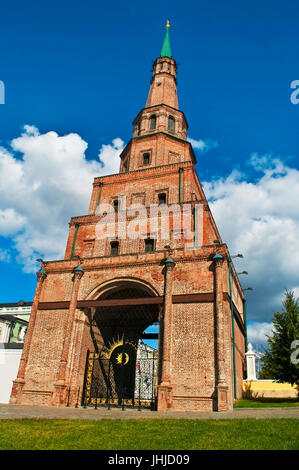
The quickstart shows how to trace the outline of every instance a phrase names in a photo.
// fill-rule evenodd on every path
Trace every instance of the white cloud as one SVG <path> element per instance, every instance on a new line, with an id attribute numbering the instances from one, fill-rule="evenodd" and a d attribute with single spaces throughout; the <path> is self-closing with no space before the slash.
<path id="1" fill-rule="evenodd" d="M 112 141 L 112 145 L 110 144 L 103 144 L 100 150 L 99 158 L 103 166 L 101 174 L 106 175 L 117 173 L 119 170 L 119 166 L 120 162 L 118 158 L 124 147 L 124 143 L 121 138 L 117 138 Z"/>
<path id="2" fill-rule="evenodd" d="M 8 250 L 6 250 L 0 249 L 0 262 L 4 262 L 9 263 L 11 259 L 11 256 Z"/>
<path id="3" fill-rule="evenodd" d="M 260 173 L 254 182 L 248 181 L 244 175 L 235 171 L 225 178 L 203 183 L 204 189 L 207 197 L 210 201 L 210 206 L 224 242 L 228 244 L 231 255 L 241 252 L 245 258 L 241 260 L 235 260 L 235 264 L 240 271 L 247 270 L 250 276 L 240 277 L 244 287 L 252 286 L 255 290 L 247 294 L 248 308 L 248 319 L 254 321 L 268 321 L 272 319 L 273 311 L 281 309 L 281 302 L 285 288 L 292 289 L 299 287 L 298 275 L 299 263 L 298 237 L 299 231 L 299 170 L 288 167 L 280 158 L 273 158 L 269 155 L 260 156 L 253 154 L 250 160 L 250 164 L 255 171 Z"/>
<path id="4" fill-rule="evenodd" d="M 271 336 L 272 336 L 272 334 L 273 326 L 271 322 L 267 323 L 268 322 L 253 322 L 248 325 L 247 331 L 248 339 L 248 343 L 250 343 L 254 345 L 257 344 L 261 344 L 266 345 L 267 343 L 267 339 L 266 335 Z"/>
<path id="5" fill-rule="evenodd" d="M 299 286 L 296 286 L 296 287 L 289 289 L 293 291 L 296 298 L 298 298 L 299 296 Z"/>
<path id="6" fill-rule="evenodd" d="M 21 135 L 27 134 L 28 135 L 36 136 L 39 135 L 39 131 L 37 127 L 33 125 L 24 125 L 23 129 L 24 129 L 25 132 Z"/>
<path id="7" fill-rule="evenodd" d="M 11 142 L 11 151 L 0 146 L 0 235 L 9 237 L 12 243 L 9 249 L 0 251 L 0 261 L 10 262 L 11 248 L 15 248 L 18 261 L 26 272 L 34 272 L 36 268 L 35 258 L 54 259 L 63 259 L 67 236 L 69 219 L 73 216 L 87 214 L 93 178 L 100 175 L 116 173 L 119 168 L 119 156 L 125 143 L 117 137 L 111 144 L 102 145 L 97 160 L 86 160 L 85 153 L 88 144 L 77 134 L 59 135 L 52 131 L 41 135 L 35 126 L 26 125 L 22 134 Z M 281 159 L 266 155 L 253 154 L 249 162 L 256 175 L 256 180 L 248 179 L 245 174 L 235 170 L 227 177 L 204 182 L 203 186 L 224 242 L 228 244 L 231 254 L 242 252 L 245 259 L 234 260 L 238 271 L 248 270 L 249 275 L 240 277 L 244 287 L 251 286 L 255 289 L 247 294 L 247 319 L 252 322 L 248 329 L 252 342 L 262 341 L 272 318 L 273 311 L 281 309 L 281 302 L 285 288 L 294 289 L 299 296 L 298 270 L 299 266 L 298 236 L 299 232 L 299 171 L 286 165 Z M 217 146 L 217 142 L 189 139 L 193 146 L 202 152 Z"/>
<path id="8" fill-rule="evenodd" d="M 98 160 L 86 160 L 85 153 L 88 144 L 77 134 L 71 134 L 60 136 L 55 132 L 51 131 L 41 135 L 35 126 L 26 125 L 22 134 L 11 142 L 11 152 L 0 146 L 0 234 L 4 236 L 11 236 L 12 243 L 17 251 L 17 261 L 23 265 L 25 273 L 35 271 L 36 267 L 35 258 L 40 257 L 47 259 L 61 259 L 64 254 L 68 228 L 67 223 L 72 216 L 87 214 L 93 178 L 104 174 L 117 172 L 119 168 L 119 155 L 123 148 L 124 142 L 118 138 L 113 140 L 112 145 L 103 145 L 100 150 Z M 23 158 L 16 157 L 16 152 L 20 152 Z"/>
<path id="9" fill-rule="evenodd" d="M 218 147 L 218 142 L 214 141 L 210 139 L 202 140 L 204 139 L 197 140 L 189 137 L 188 140 L 191 144 L 194 149 L 198 150 L 202 153 L 204 153 L 214 148 Z"/>
<path id="10" fill-rule="evenodd" d="M 14 209 L 10 208 L 3 210 L 0 209 L 0 235 L 7 236 L 12 235 L 20 230 L 25 225 L 26 221 L 25 217 L 17 213 Z"/>

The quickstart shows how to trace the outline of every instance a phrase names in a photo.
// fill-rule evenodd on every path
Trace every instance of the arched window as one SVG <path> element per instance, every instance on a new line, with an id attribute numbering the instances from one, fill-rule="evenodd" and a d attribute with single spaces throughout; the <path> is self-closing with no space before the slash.
<path id="1" fill-rule="evenodd" d="M 174 131 L 175 129 L 175 120 L 173 116 L 169 116 L 168 119 L 168 130 L 170 131 Z"/>
<path id="2" fill-rule="evenodd" d="M 150 118 L 150 129 L 155 129 L 156 127 L 156 115 L 152 115 Z"/>

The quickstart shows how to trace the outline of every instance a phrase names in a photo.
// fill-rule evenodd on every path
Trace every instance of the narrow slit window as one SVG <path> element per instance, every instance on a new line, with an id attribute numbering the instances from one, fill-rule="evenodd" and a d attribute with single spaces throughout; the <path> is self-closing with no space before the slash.
<path id="1" fill-rule="evenodd" d="M 173 132 L 175 129 L 175 121 L 173 117 L 174 116 L 169 116 L 168 121 L 168 130 Z"/>
<path id="2" fill-rule="evenodd" d="M 144 153 L 143 156 L 143 165 L 149 165 L 150 161 L 150 154 L 148 153 Z"/>
<path id="3" fill-rule="evenodd" d="M 114 210 L 117 214 L 119 211 L 119 203 L 118 199 L 117 199 L 113 201 L 114 209 Z"/>
<path id="4" fill-rule="evenodd" d="M 150 118 L 150 129 L 152 130 L 156 128 L 156 115 L 152 115 Z"/>
<path id="5" fill-rule="evenodd" d="M 158 196 L 158 204 L 161 205 L 166 204 L 166 193 L 160 193 Z"/>
<path id="6" fill-rule="evenodd" d="M 110 255 L 113 256 L 117 256 L 119 253 L 119 242 L 115 241 L 114 241 L 110 243 Z"/>
<path id="7" fill-rule="evenodd" d="M 153 252 L 154 250 L 154 240 L 152 239 L 145 239 L 145 252 Z"/>

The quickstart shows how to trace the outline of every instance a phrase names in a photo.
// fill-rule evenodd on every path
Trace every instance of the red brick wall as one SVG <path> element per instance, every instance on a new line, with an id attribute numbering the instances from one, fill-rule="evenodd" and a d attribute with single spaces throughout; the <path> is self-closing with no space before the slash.
<path id="1" fill-rule="evenodd" d="M 187 410 L 191 407 L 197 409 L 202 409 L 213 410 L 213 404 L 212 396 L 215 389 L 215 354 L 214 331 L 214 308 L 213 303 L 201 304 L 183 304 L 173 306 L 172 317 L 172 339 L 171 358 L 172 366 L 171 371 L 174 388 L 173 392 L 174 398 L 174 408 Z"/>
<path id="2" fill-rule="evenodd" d="M 30 350 L 26 372 L 26 382 L 22 399 L 22 404 L 50 404 L 54 388 L 53 387 L 58 371 L 64 338 L 64 330 L 66 323 L 68 311 L 66 310 L 56 311 L 51 310 L 47 311 L 41 311 L 37 314 L 33 337 L 31 343 Z"/>

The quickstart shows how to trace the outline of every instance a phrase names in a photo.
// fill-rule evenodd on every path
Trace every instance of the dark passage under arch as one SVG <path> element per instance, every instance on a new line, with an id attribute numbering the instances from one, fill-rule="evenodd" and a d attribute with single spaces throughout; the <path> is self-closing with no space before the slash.
<path id="1" fill-rule="evenodd" d="M 132 282 L 119 282 L 101 294 L 101 300 L 118 299 L 132 299 L 131 305 L 124 305 L 109 307 L 96 307 L 92 320 L 91 330 L 95 347 L 93 352 L 88 352 L 86 377 L 84 387 L 84 404 L 113 406 L 140 406 L 155 408 L 158 368 L 158 350 L 146 345 L 141 341 L 145 330 L 151 325 L 158 323 L 160 306 L 156 304 L 135 305 L 133 299 L 150 297 L 154 294 L 143 286 L 137 285 Z M 159 334 L 150 334 L 150 337 L 157 337 Z"/>

